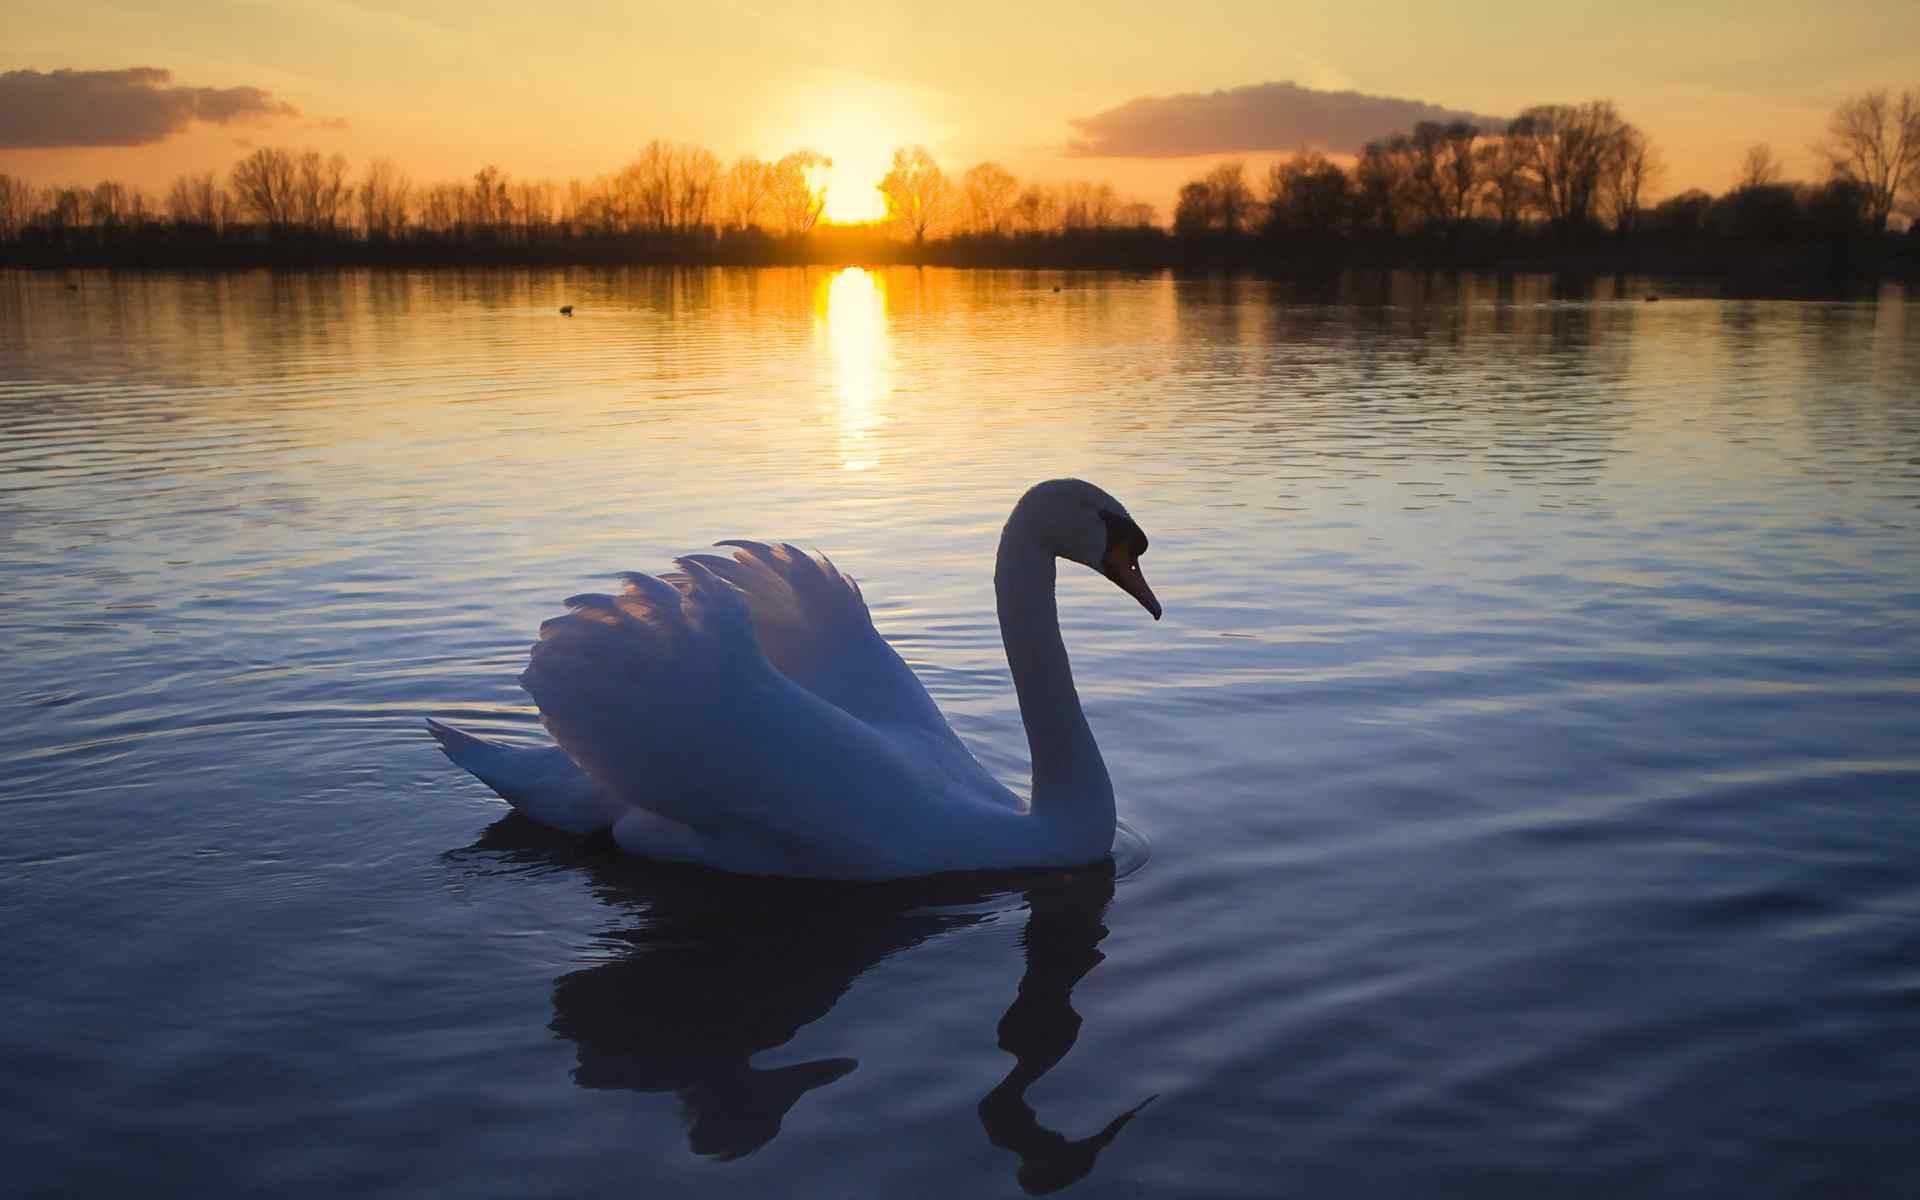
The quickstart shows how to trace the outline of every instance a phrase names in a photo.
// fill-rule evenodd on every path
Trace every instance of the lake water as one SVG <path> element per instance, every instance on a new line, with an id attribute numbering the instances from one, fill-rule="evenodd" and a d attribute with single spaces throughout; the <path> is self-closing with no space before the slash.
<path id="1" fill-rule="evenodd" d="M 1096 1196 L 1914 1196 L 1920 1187 L 1920 298 L 1893 290 L 1853 303 L 1726 302 L 1603 282 L 1388 279 L 1307 286 L 1169 276 L 814 270 L 180 276 L 0 275 L 0 1111 L 11 1187 L 49 1194 L 1015 1196 L 1067 1187 Z M 862 582 L 876 618 L 989 769 L 1023 783 L 1026 748 L 991 609 L 997 529 L 1027 483 L 1067 473 L 1119 495 L 1149 534 L 1160 624 L 1091 572 L 1063 572 L 1060 609 L 1082 694 L 1137 842 L 1102 869 L 878 887 L 760 884 L 629 861 L 534 830 L 436 752 L 422 716 L 532 739 L 536 716 L 514 682 L 536 627 L 564 597 L 731 535 L 816 545 Z"/>

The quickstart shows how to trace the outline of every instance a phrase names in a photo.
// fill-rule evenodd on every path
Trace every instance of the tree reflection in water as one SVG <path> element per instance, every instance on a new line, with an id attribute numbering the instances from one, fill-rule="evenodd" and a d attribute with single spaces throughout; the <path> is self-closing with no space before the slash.
<path id="1" fill-rule="evenodd" d="M 644 913 L 644 920 L 603 936 L 626 944 L 611 961 L 567 973 L 554 981 L 552 1030 L 576 1045 L 575 1081 L 580 1087 L 678 1093 L 692 1151 L 723 1160 L 749 1155 L 778 1136 L 783 1118 L 808 1091 L 831 1084 L 857 1068 L 854 1058 L 827 1058 L 769 1069 L 753 1067 L 752 1056 L 785 1044 L 803 1027 L 827 1014 L 857 977 L 891 956 L 957 929 L 978 925 L 1024 901 L 1030 915 L 1022 937 L 1026 968 L 1015 997 L 998 1025 L 998 1046 L 1016 1059 L 1012 1070 L 977 1106 L 989 1141 L 1019 1156 L 1018 1181 L 1029 1194 L 1049 1193 L 1088 1175 L 1098 1155 L 1152 1098 L 1117 1116 L 1100 1133 L 1074 1141 L 1040 1123 L 1024 1094 L 1074 1047 L 1082 1020 L 1071 1005 L 1071 989 L 1103 959 L 1104 916 L 1115 889 L 1111 861 L 1075 871 L 945 878 L 884 885 L 757 881 L 627 860 L 577 847 L 511 815 L 489 827 L 461 859 L 478 854 L 528 865 L 570 865 L 590 871 L 593 889 L 610 907 Z"/>

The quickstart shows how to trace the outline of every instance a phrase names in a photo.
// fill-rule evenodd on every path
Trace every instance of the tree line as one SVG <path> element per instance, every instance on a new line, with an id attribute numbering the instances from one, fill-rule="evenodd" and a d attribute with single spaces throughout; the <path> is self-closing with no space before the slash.
<path id="1" fill-rule="evenodd" d="M 1920 92 L 1867 91 L 1837 108 L 1819 150 L 1826 176 L 1817 182 L 1787 182 L 1769 145 L 1751 146 L 1740 180 L 1718 197 L 1695 189 L 1648 203 L 1664 169 L 1653 141 L 1607 101 L 1531 107 L 1501 127 L 1429 122 L 1371 141 L 1346 165 L 1310 147 L 1284 157 L 1257 182 L 1235 161 L 1186 183 L 1165 227 L 1153 207 L 1098 181 L 1024 182 L 993 161 L 950 175 L 923 146 L 899 147 L 879 188 L 885 220 L 854 228 L 823 223 L 831 159 L 807 148 L 771 161 L 748 155 L 725 164 L 707 148 L 655 139 L 619 170 L 588 180 L 518 180 L 490 164 L 464 179 L 418 185 L 389 160 L 375 159 L 354 177 L 345 157 L 266 146 L 252 151 L 226 175 L 185 175 L 158 198 L 118 182 L 38 189 L 0 173 L 0 262 L 52 265 L 90 263 L 622 261 L 635 262 L 919 261 L 985 265 L 1270 266 L 1308 259 L 1494 265 L 1507 258 L 1654 247 L 1734 248 L 1837 241 L 1882 242 L 1894 213 L 1920 217 Z"/>
<path id="2" fill-rule="evenodd" d="M 518 180 L 490 164 L 466 179 L 418 185 L 388 159 L 374 159 L 356 179 L 343 156 L 273 147 L 255 148 L 222 179 L 211 172 L 182 176 L 159 199 L 116 180 L 85 186 L 35 188 L 0 173 L 0 246 L 82 251 L 103 248 L 282 244 L 302 246 L 544 247 L 638 239 L 641 245 L 805 238 L 821 227 L 832 159 L 806 148 L 770 162 L 749 154 L 725 165 L 705 147 L 654 140 L 620 170 L 589 180 Z M 1042 234 L 1091 229 L 1153 226 L 1155 210 L 1101 182 L 1023 183 L 998 163 L 982 163 L 953 178 L 920 145 L 900 148 L 879 188 L 888 216 L 864 233 L 924 242 L 927 236 Z"/>
<path id="3" fill-rule="evenodd" d="M 1877 91 L 1850 100 L 1835 113 L 1820 152 L 1829 172 L 1819 183 L 1786 183 L 1770 145 L 1750 146 L 1741 178 L 1720 197 L 1692 188 L 1650 206 L 1646 197 L 1664 169 L 1653 142 L 1607 101 L 1535 106 L 1495 131 L 1465 122 L 1429 123 L 1367 143 L 1350 169 L 1309 148 L 1274 164 L 1257 193 L 1241 163 L 1227 163 L 1184 185 L 1174 215 L 1174 233 L 1190 237 L 1255 235 L 1325 245 L 1330 239 L 1409 238 L 1452 245 L 1467 235 L 1510 241 L 1527 231 L 1563 244 L 1628 239 L 1639 233 L 1767 241 L 1885 233 L 1896 210 L 1920 216 L 1920 94 Z"/>

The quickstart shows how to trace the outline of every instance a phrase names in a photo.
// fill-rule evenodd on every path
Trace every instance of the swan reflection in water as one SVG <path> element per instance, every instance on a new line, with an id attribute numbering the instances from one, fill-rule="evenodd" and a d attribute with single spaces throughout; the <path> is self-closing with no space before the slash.
<path id="1" fill-rule="evenodd" d="M 1041 1123 L 1024 1094 L 1074 1047 L 1082 1020 L 1071 1005 L 1072 988 L 1103 960 L 1104 916 L 1115 890 L 1111 861 L 1076 870 L 852 885 L 759 881 L 626 860 L 581 849 L 514 815 L 492 824 L 460 857 L 588 869 L 595 892 L 612 908 L 641 912 L 644 919 L 602 936 L 626 944 L 615 959 L 561 975 L 554 983 L 552 1030 L 576 1045 L 575 1083 L 586 1088 L 678 1093 L 691 1150 L 724 1161 L 749 1155 L 775 1138 L 786 1115 L 807 1092 L 830 1085 L 858 1067 L 855 1058 L 826 1058 L 764 1070 L 751 1065 L 753 1056 L 785 1044 L 803 1027 L 826 1015 L 858 977 L 887 958 L 955 930 L 982 924 L 1023 901 L 1030 914 L 1022 938 L 1026 970 L 998 1027 L 998 1047 L 1015 1058 L 1013 1069 L 979 1103 L 977 1113 L 990 1142 L 1019 1156 L 1018 1181 L 1031 1195 L 1051 1192 L 1087 1176 L 1099 1154 L 1152 1097 L 1121 1113 L 1093 1136 L 1073 1140 Z"/>

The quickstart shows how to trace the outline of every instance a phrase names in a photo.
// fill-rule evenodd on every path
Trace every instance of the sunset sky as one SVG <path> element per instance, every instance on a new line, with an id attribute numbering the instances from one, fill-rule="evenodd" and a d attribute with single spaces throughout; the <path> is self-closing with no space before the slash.
<path id="1" fill-rule="evenodd" d="M 1273 88 L 1186 102 L 1170 134 L 1165 104 L 1129 102 L 1292 81 L 1304 89 L 1397 98 L 1479 115 L 1507 116 L 1532 103 L 1608 98 L 1655 139 L 1667 166 L 1659 191 L 1726 186 L 1749 142 L 1769 141 L 1795 177 L 1816 172 L 1811 148 L 1836 102 L 1869 87 L 1920 88 L 1920 3 L 1874 0 L 1831 6 L 1768 0 L 1707 5 L 1628 0 L 1599 3 L 1146 3 L 1118 0 L 1072 5 L 981 0 L 971 5 L 831 2 L 654 5 L 584 0 L 545 4 L 436 0 L 379 5 L 333 0 L 278 3 L 9 0 L 0 71 L 37 73 L 0 77 L 0 168 L 40 184 L 117 177 L 157 191 L 180 172 L 225 169 L 252 144 L 276 144 L 395 159 L 418 181 L 466 175 L 489 161 L 518 177 L 589 177 L 618 168 L 650 137 L 699 142 L 726 159 L 811 146 L 837 159 L 834 187 L 864 189 L 882 172 L 890 146 L 920 141 L 950 170 L 995 158 L 1023 177 L 1105 179 L 1167 211 L 1179 183 L 1226 156 L 1258 164 L 1298 142 L 1292 109 L 1314 92 Z M 172 78 L 145 81 L 132 99 L 162 112 L 96 112 L 40 73 L 115 71 L 156 67 Z"/>

